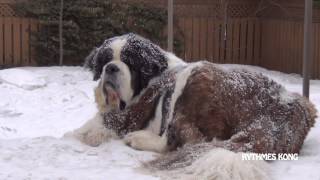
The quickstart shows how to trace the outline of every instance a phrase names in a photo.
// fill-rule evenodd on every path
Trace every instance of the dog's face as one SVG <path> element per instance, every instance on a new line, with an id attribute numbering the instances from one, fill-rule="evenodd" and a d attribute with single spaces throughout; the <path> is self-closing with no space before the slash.
<path id="1" fill-rule="evenodd" d="M 167 69 L 168 63 L 163 50 L 158 46 L 152 43 L 148 40 L 134 34 L 129 34 L 120 36 L 108 39 L 98 48 L 97 48 L 91 52 L 86 61 L 87 66 L 93 70 L 94 76 L 94 80 L 97 80 L 101 78 L 100 85 L 104 97 L 107 104 L 113 103 L 118 105 L 120 109 L 123 109 L 128 102 L 134 97 L 140 94 L 140 93 L 148 84 L 152 78 L 158 76 Z"/>

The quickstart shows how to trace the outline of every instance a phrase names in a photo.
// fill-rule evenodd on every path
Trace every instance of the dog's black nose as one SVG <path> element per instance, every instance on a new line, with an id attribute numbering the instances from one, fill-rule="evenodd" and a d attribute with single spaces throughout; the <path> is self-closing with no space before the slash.
<path id="1" fill-rule="evenodd" d="M 120 69 L 114 64 L 110 64 L 106 66 L 108 67 L 105 68 L 106 73 L 108 74 L 112 74 L 118 72 Z"/>

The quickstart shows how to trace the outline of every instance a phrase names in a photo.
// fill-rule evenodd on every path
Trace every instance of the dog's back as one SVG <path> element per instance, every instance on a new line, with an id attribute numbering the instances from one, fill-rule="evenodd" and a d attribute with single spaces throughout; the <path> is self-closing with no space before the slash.
<path id="1" fill-rule="evenodd" d="M 183 92 L 176 103 L 175 111 L 168 137 L 168 143 L 172 149 L 187 143 L 195 143 L 202 140 L 209 141 L 215 138 L 220 140 L 218 147 L 222 147 L 233 151 L 242 152 L 269 153 L 298 153 L 308 132 L 313 125 L 316 117 L 316 111 L 311 102 L 299 95 L 287 91 L 279 84 L 260 74 L 249 72 L 243 70 L 235 71 L 224 70 L 221 66 L 208 63 L 204 63 L 204 65 L 195 69 L 189 78 Z"/>
<path id="2" fill-rule="evenodd" d="M 236 176 L 242 176 L 238 179 L 267 179 L 264 161 L 242 161 L 241 152 L 266 153 L 298 153 L 310 129 L 315 124 L 316 111 L 312 103 L 300 95 L 288 92 L 279 84 L 260 74 L 241 70 L 237 71 L 224 70 L 222 66 L 204 62 L 204 66 L 194 69 L 187 82 L 181 95 L 177 100 L 173 119 L 168 132 L 168 145 L 173 149 L 179 146 L 184 146 L 168 153 L 146 165 L 157 170 L 189 169 L 193 172 L 206 172 L 207 176 L 200 173 L 199 177 L 205 179 L 214 177 L 222 179 L 232 179 Z M 228 169 L 225 173 L 222 169 Z M 244 171 L 249 173 L 243 175 Z"/>

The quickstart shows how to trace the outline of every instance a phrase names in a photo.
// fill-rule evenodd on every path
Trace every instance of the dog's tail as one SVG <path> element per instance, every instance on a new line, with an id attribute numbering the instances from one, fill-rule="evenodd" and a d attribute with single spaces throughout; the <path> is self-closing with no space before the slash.
<path id="1" fill-rule="evenodd" d="M 305 117 L 307 122 L 306 125 L 306 131 L 308 132 L 310 128 L 314 126 L 315 122 L 315 120 L 317 117 L 317 111 L 313 103 L 312 103 L 307 99 L 304 97 L 303 96 L 300 100 L 300 104 L 301 104 L 303 108 L 304 106 L 306 110 L 306 117 Z"/>
<path id="2" fill-rule="evenodd" d="M 269 171 L 268 164 L 262 160 L 243 160 L 242 153 L 237 153 L 221 148 L 216 148 L 216 141 L 208 143 L 204 143 L 192 145 L 187 145 L 173 152 L 170 152 L 149 163 L 145 164 L 146 167 L 165 179 L 171 179 L 218 180 L 265 180 L 270 179 L 268 171 Z"/>

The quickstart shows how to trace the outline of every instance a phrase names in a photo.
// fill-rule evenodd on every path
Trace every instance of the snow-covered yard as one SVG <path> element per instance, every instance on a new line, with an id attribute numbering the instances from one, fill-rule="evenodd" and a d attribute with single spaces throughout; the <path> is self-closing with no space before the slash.
<path id="1" fill-rule="evenodd" d="M 72 139 L 61 138 L 64 133 L 79 127 L 95 114 L 97 110 L 94 103 L 93 88 L 98 84 L 92 80 L 92 74 L 80 67 L 25 67 L 4 70 L 0 70 L 0 179 L 68 179 L 87 180 L 110 179 L 114 180 L 121 179 L 159 179 L 136 170 L 142 164 L 140 163 L 154 158 L 158 154 L 147 152 L 136 151 L 126 146 L 119 140 L 113 140 L 98 147 L 90 147 Z M 304 145 L 298 161 L 283 161 L 270 163 L 275 179 L 301 179 L 320 180 L 320 124 L 319 120 L 308 136 Z M 224 65 L 229 68 L 244 68 L 263 73 L 282 84 L 290 91 L 301 93 L 302 79 L 297 75 L 289 75 L 250 66 Z M 320 80 L 311 82 L 311 99 L 320 112 Z"/>

